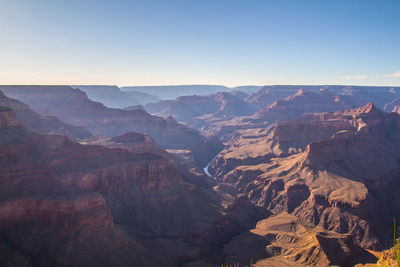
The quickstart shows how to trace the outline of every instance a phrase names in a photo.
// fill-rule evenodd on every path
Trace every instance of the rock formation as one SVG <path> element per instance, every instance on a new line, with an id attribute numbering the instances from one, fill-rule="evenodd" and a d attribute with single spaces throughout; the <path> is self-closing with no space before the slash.
<path id="1" fill-rule="evenodd" d="M 385 105 L 384 110 L 387 112 L 394 112 L 400 114 L 400 98 L 398 98 L 389 103 Z"/>
<path id="2" fill-rule="evenodd" d="M 400 93 L 400 88 L 398 87 L 363 86 L 354 86 L 332 85 L 323 85 L 319 86 L 313 85 L 303 85 L 299 86 L 293 85 L 273 85 L 271 86 L 264 86 L 259 91 L 252 94 L 246 99 L 247 102 L 257 107 L 257 109 L 263 109 L 274 102 L 285 98 L 296 93 L 297 91 L 301 89 L 317 93 L 322 92 L 340 96 L 352 96 L 362 103 L 373 102 L 381 109 L 387 103 L 398 97 Z"/>
<path id="3" fill-rule="evenodd" d="M 93 133 L 112 137 L 124 134 L 128 132 L 136 132 L 150 135 L 155 141 L 165 148 L 172 149 L 187 149 L 191 150 L 195 149 L 200 152 L 194 154 L 199 165 L 206 165 L 220 149 L 221 144 L 214 145 L 214 141 L 211 142 L 197 131 L 185 125 L 177 123 L 175 119 L 171 117 L 165 118 L 151 115 L 143 110 L 127 110 L 106 108 L 103 104 L 90 100 L 84 92 L 67 86 L 3 86 L 2 88 L 6 94 L 22 101 L 28 104 L 35 110 L 44 114 L 50 114 L 58 116 L 69 123 L 85 127 Z M 204 154 L 210 157 L 204 160 Z"/>
<path id="4" fill-rule="evenodd" d="M 163 100 L 156 103 L 147 104 L 146 108 L 149 112 L 166 117 L 167 116 L 173 116 L 176 120 L 187 123 L 199 129 L 211 121 L 231 118 L 238 116 L 251 115 L 255 110 L 254 108 L 243 100 L 227 92 L 219 92 L 219 93 L 206 96 L 200 96 L 196 95 L 179 97 L 174 100 Z"/>
<path id="5" fill-rule="evenodd" d="M 234 236 L 248 229 L 258 220 L 270 215 L 264 209 L 256 207 L 245 198 L 235 198 L 212 189 L 198 187 L 187 181 L 170 159 L 162 157 L 165 153 L 152 153 L 151 146 L 134 146 L 133 143 L 145 144 L 148 137 L 140 134 L 130 133 L 111 139 L 111 144 L 122 148 L 108 148 L 98 145 L 85 145 L 72 142 L 66 136 L 38 134 L 20 124 L 14 111 L 6 107 L 0 107 L 0 180 L 2 185 L 0 189 L 0 262 L 4 263 L 31 266 L 59 265 L 64 266 L 130 266 L 134 263 L 144 266 L 170 266 L 201 260 L 219 263 L 223 260 L 222 246 Z M 129 151 L 121 147 L 127 143 Z"/>
<path id="6" fill-rule="evenodd" d="M 375 97 L 380 108 L 386 103 L 391 112 L 397 104 L 398 88 L 338 86 L 301 86 L 279 86 L 265 87 L 251 96 L 239 92 L 183 97 L 170 101 L 161 101 L 153 106 L 167 118 L 152 115 L 141 109 L 112 109 L 89 99 L 83 91 L 66 86 L 1 86 L 6 94 L 29 104 L 35 111 L 19 101 L 0 96 L 0 263 L 9 266 L 133 266 L 217 266 L 236 263 L 247 264 L 252 260 L 259 266 L 326 266 L 330 265 L 351 266 L 358 263 L 377 262 L 365 249 L 384 249 L 392 233 L 392 217 L 400 218 L 400 187 L 400 114 L 384 113 L 367 100 Z M 217 134 L 227 146 L 213 161 L 207 170 L 216 177 L 209 177 L 201 170 L 222 148 L 221 142 L 213 134 Z M 206 137 L 188 126 L 181 124 L 175 120 L 190 122 L 210 136 Z M 97 135 L 92 136 L 83 128 L 72 126 L 67 123 L 86 127 Z M 66 124 L 55 117 L 50 121 L 48 113 L 64 119 Z"/>
<path id="7" fill-rule="evenodd" d="M 340 112 L 304 115 L 303 117 L 286 122 L 282 122 L 262 135 L 244 142 L 239 138 L 226 148 L 212 164 L 211 169 L 222 182 L 234 185 L 238 191 L 246 194 L 254 203 L 266 207 L 275 213 L 288 212 L 303 220 L 339 233 L 351 234 L 355 242 L 365 248 L 379 248 L 384 245 L 385 233 L 389 228 L 386 224 L 388 213 L 378 206 L 385 205 L 380 196 L 383 189 L 372 185 L 400 167 L 400 115 L 384 113 L 370 103 L 362 108 Z M 252 149 L 252 145 L 261 146 L 258 150 Z"/>
<path id="8" fill-rule="evenodd" d="M 285 120 L 298 117 L 306 113 L 312 113 L 336 111 L 357 107 L 366 104 L 356 98 L 349 96 L 344 96 L 334 95 L 324 92 L 314 92 L 301 89 L 296 94 L 289 96 L 285 99 L 276 101 L 272 104 L 267 106 L 267 108 L 258 112 L 254 117 L 256 121 L 271 122 L 279 120 Z"/>
<path id="9" fill-rule="evenodd" d="M 121 90 L 116 86 L 87 85 L 77 85 L 71 87 L 77 88 L 83 91 L 87 94 L 90 99 L 95 101 L 100 102 L 106 106 L 112 108 L 124 108 L 129 106 L 138 105 L 144 105 L 152 102 L 156 102 L 160 99 L 157 96 L 148 94 L 144 92 L 134 92 L 136 91 L 125 92 Z"/>
<path id="10" fill-rule="evenodd" d="M 217 85 L 168 85 L 166 86 L 131 86 L 121 87 L 121 90 L 128 92 L 133 91 L 138 92 L 142 92 L 150 94 L 155 95 L 164 100 L 170 99 L 174 99 L 181 96 L 190 95 L 205 95 L 214 94 L 218 92 L 227 92 L 232 90 L 236 90 L 248 93 L 258 91 L 262 86 L 242 86 L 231 88 L 225 86 Z"/>
<path id="11" fill-rule="evenodd" d="M 336 233 L 331 231 L 327 231 L 320 227 L 314 227 L 313 225 L 306 223 L 287 213 L 283 213 L 271 217 L 258 222 L 255 228 L 242 234 L 229 243 L 224 247 L 224 251 L 227 255 L 226 263 L 228 264 L 253 262 L 257 266 L 275 266 L 279 267 L 286 266 L 353 266 L 358 263 L 364 263 L 377 261 L 375 257 L 367 251 L 354 244 L 350 235 Z"/>
<path id="12" fill-rule="evenodd" d="M 74 126 L 61 121 L 57 117 L 51 116 L 42 116 L 33 111 L 29 106 L 17 100 L 6 97 L 0 90 L 0 106 L 9 107 L 15 111 L 19 121 L 25 126 L 29 128 L 38 132 L 45 133 L 52 133 L 65 135 L 72 139 L 77 141 L 89 138 L 92 134 L 87 130 L 83 127 Z"/>
<path id="13" fill-rule="evenodd" d="M 226 118 L 222 120 L 209 119 L 201 130 L 206 131 L 221 137 L 224 142 L 230 139 L 235 131 L 246 129 L 264 128 L 280 120 L 286 120 L 299 117 L 304 114 L 311 113 L 337 111 L 361 106 L 368 103 L 354 96 L 342 95 L 336 95 L 324 90 L 317 92 L 301 89 L 296 93 L 281 100 L 278 100 L 259 110 L 251 116 L 246 116 L 230 118 Z"/>

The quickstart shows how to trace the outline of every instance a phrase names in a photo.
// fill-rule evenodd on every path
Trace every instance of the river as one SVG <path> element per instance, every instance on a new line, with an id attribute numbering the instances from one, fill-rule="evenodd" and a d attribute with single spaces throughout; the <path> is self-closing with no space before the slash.
<path id="1" fill-rule="evenodd" d="M 207 166 L 203 168 L 204 173 L 208 176 L 210 177 L 214 177 L 209 173 L 208 169 L 211 163 L 216 159 L 218 155 L 217 155 L 206 165 Z"/>

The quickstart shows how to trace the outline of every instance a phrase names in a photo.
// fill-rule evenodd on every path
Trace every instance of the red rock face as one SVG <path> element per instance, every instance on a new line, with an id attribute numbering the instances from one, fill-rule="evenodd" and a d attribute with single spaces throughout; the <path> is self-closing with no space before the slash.
<path id="1" fill-rule="evenodd" d="M 266 207 L 276 213 L 287 211 L 306 221 L 340 233 L 351 233 L 355 241 L 367 248 L 377 248 L 384 244 L 385 229 L 390 229 L 382 224 L 391 214 L 378 207 L 386 204 L 378 196 L 383 189 L 371 185 L 400 166 L 400 117 L 395 113 L 388 114 L 379 110 L 370 103 L 362 108 L 341 112 L 305 115 L 301 118 L 279 123 L 266 132 L 249 131 L 244 135 L 233 141 L 218 157 L 211 166 L 221 181 L 232 184 L 257 204 Z"/>
<path id="2" fill-rule="evenodd" d="M 59 136 L 47 136 L 38 134 L 27 129 L 20 125 L 14 112 L 7 108 L 1 108 L 0 115 L 0 170 L 0 180 L 2 185 L 0 189 L 0 230 L 2 237 L 0 241 L 3 251 L 5 246 L 17 247 L 22 254 L 2 254 L 0 262 L 29 261 L 26 255 L 30 257 L 43 257 L 43 264 L 51 264 L 51 257 L 44 255 L 37 249 L 42 246 L 46 246 L 77 234 L 84 228 L 89 229 L 93 234 L 113 230 L 113 221 L 111 212 L 101 194 L 93 192 L 84 192 L 74 188 L 64 186 L 59 180 L 55 173 L 44 160 L 43 154 L 46 149 L 59 146 L 66 138 Z M 30 240 L 36 240 L 30 246 Z M 41 145 L 48 147 L 42 150 Z"/>
<path id="3" fill-rule="evenodd" d="M 1 106 L 0 109 L 0 126 L 1 128 L 12 127 L 19 125 L 19 123 L 15 113 L 14 114 L 13 110 L 7 107 L 5 107 Z"/>
<path id="4" fill-rule="evenodd" d="M 222 141 L 227 142 L 235 135 L 235 131 L 247 129 L 264 128 L 280 120 L 287 120 L 300 117 L 304 114 L 313 113 L 337 111 L 354 108 L 367 104 L 369 102 L 379 103 L 379 107 L 383 107 L 383 105 L 397 96 L 400 91 L 396 91 L 394 88 L 386 87 L 363 87 L 329 86 L 285 86 L 265 86 L 255 93 L 245 99 L 257 112 L 250 116 L 245 116 L 230 118 L 217 119 L 212 116 L 205 116 L 196 126 L 202 130 L 209 132 L 219 137 Z"/>
<path id="5" fill-rule="evenodd" d="M 223 92 L 206 96 L 183 96 L 173 100 L 163 100 L 156 103 L 151 103 L 146 105 L 146 109 L 153 114 L 158 114 L 164 116 L 172 116 L 179 121 L 187 123 L 199 129 L 210 123 L 211 121 L 231 118 L 238 116 L 250 115 L 255 112 L 254 108 L 242 99 L 236 97 L 232 94 Z"/>
<path id="6" fill-rule="evenodd" d="M 233 240 L 224 247 L 224 251 L 227 255 L 226 263 L 231 264 L 239 262 L 252 262 L 262 266 L 330 266 L 334 265 L 341 266 L 353 266 L 359 263 L 377 262 L 377 260 L 374 256 L 365 250 L 354 244 L 350 235 L 340 234 L 324 230 L 322 227 L 316 227 L 284 212 L 280 214 L 258 222 L 255 228 L 242 234 Z"/>
<path id="7" fill-rule="evenodd" d="M 38 199 L 26 197 L 3 202 L 0 207 L 0 216 L 1 228 L 14 227 L 19 225 L 34 224 L 38 224 L 42 225 L 40 234 L 53 234 L 61 237 L 68 236 L 78 231 L 84 226 L 89 226 L 97 231 L 106 230 L 112 228 L 113 224 L 110 210 L 106 206 L 104 199 L 99 193 L 70 199 Z"/>
<path id="8" fill-rule="evenodd" d="M 305 90 L 300 90 L 295 94 L 290 96 L 282 100 L 276 101 L 262 110 L 255 113 L 254 115 L 220 123 L 207 128 L 223 139 L 230 147 L 235 147 L 233 154 L 230 149 L 225 149 L 217 158 L 212 165 L 217 174 L 224 170 L 221 169 L 229 170 L 241 161 L 245 160 L 250 164 L 262 163 L 266 161 L 274 155 L 278 155 L 282 156 L 303 151 L 310 142 L 315 141 L 321 141 L 330 137 L 337 132 L 343 130 L 350 130 L 355 127 L 350 124 L 348 119 L 327 113 L 321 114 L 314 114 L 320 112 L 343 110 L 347 108 L 352 108 L 359 107 L 363 100 L 352 96 L 342 95 L 333 95 L 327 92 L 321 92 L 317 93 Z M 293 124 L 289 120 L 294 120 Z M 359 113 L 363 111 L 356 111 Z"/>
<path id="9" fill-rule="evenodd" d="M 118 136 L 111 139 L 113 141 L 117 143 L 123 143 L 121 144 L 132 143 L 146 142 L 146 137 L 145 135 L 133 132 L 129 132 L 121 136 Z"/>
<path id="10" fill-rule="evenodd" d="M 250 115 L 255 112 L 255 108 L 231 94 L 229 93 L 219 93 L 215 95 L 215 101 L 220 104 L 219 105 L 219 109 L 215 116 L 229 117 L 240 116 Z"/>
<path id="11" fill-rule="evenodd" d="M 212 253 L 223 248 L 217 245 L 210 251 L 206 244 L 222 244 L 234 235 L 251 226 L 255 221 L 269 215 L 261 209 L 256 208 L 249 202 L 236 203 L 236 209 L 231 210 L 233 198 L 217 192 L 211 189 L 199 188 L 187 182 L 170 158 L 162 156 L 168 153 L 152 153 L 147 150 L 140 150 L 142 146 L 129 146 L 141 142 L 143 136 L 148 145 L 152 142 L 147 136 L 131 133 L 114 139 L 111 143 L 122 148 L 108 148 L 98 145 L 84 145 L 72 142 L 64 136 L 39 134 L 20 125 L 14 112 L 8 108 L 0 108 L 0 180 L 2 185 L 0 189 L 0 262 L 22 261 L 37 265 L 46 265 L 79 266 L 84 262 L 89 265 L 104 266 L 114 265 L 123 266 L 131 266 L 132 262 L 154 266 L 172 265 L 182 261 L 187 262 L 205 258 L 213 261 L 218 260 Z M 199 240 L 195 246 L 185 243 L 189 236 L 199 236 L 222 218 L 228 218 L 230 222 L 227 226 L 219 225 L 217 230 Z M 154 249 L 161 251 L 158 260 L 153 260 Z M 122 145 L 128 145 L 128 151 Z M 241 216 L 249 219 L 240 220 Z"/>
<path id="12" fill-rule="evenodd" d="M 128 132 L 135 132 L 149 135 L 158 143 L 163 147 L 169 149 L 184 149 L 193 150 L 196 161 L 203 168 L 218 152 L 221 148 L 221 143 L 210 140 L 204 137 L 196 130 L 185 125 L 177 123 L 172 117 L 166 118 L 151 115 L 143 110 L 127 110 L 107 108 L 100 103 L 90 100 L 85 93 L 77 89 L 73 89 L 68 86 L 13 86 L 11 87 L 2 87 L 3 91 L 8 95 L 29 104 L 35 110 L 44 114 L 50 114 L 58 116 L 67 122 L 76 125 L 85 127 L 94 133 L 104 135 L 110 138 L 124 134 Z"/>
<path id="13" fill-rule="evenodd" d="M 86 94 L 78 89 L 73 89 L 67 86 L 49 87 L 43 87 L 21 87 L 3 88 L 6 94 L 27 103 L 34 109 L 43 113 L 47 112 L 60 117 L 66 121 L 75 125 L 84 126 L 93 132 L 111 137 L 123 134 L 130 131 L 150 134 L 154 138 L 161 144 L 169 147 L 184 146 L 188 146 L 201 141 L 200 135 L 195 131 L 177 123 L 172 119 L 165 119 L 157 116 L 153 116 L 142 110 L 125 110 L 108 108 L 100 103 L 89 100 Z"/>
<path id="14" fill-rule="evenodd" d="M 150 153 L 160 155 L 165 158 L 170 158 L 169 154 L 156 143 L 152 139 L 149 135 L 141 134 L 133 132 L 130 132 L 123 135 L 114 137 L 115 138 L 99 140 L 95 142 L 92 142 L 92 144 L 97 144 L 108 147 L 113 148 L 122 148 L 127 150 L 131 152 L 135 152 L 140 151 L 143 153 Z"/>
<path id="15" fill-rule="evenodd" d="M 113 138 L 97 137 L 80 144 L 58 135 L 44 135 L 30 130 L 20 124 L 17 115 L 7 108 L 0 109 L 0 262 L 13 260 L 39 266 L 59 265 L 129 266 L 133 263 L 144 266 L 169 266 L 202 263 L 232 263 L 237 255 L 235 241 L 242 240 L 259 246 L 261 253 L 269 260 L 278 250 L 293 262 L 327 265 L 331 263 L 342 265 L 357 263 L 352 256 L 364 257 L 365 251 L 358 247 L 378 248 L 384 243 L 392 215 L 400 215 L 397 192 L 386 193 L 397 187 L 400 154 L 399 115 L 385 114 L 370 104 L 356 110 L 304 115 L 298 119 L 270 124 L 271 120 L 280 119 L 279 114 L 285 113 L 287 118 L 309 112 L 352 105 L 341 97 L 302 91 L 293 96 L 269 106 L 268 121 L 251 122 L 232 135 L 227 147 L 212 164 L 211 169 L 217 176 L 219 184 L 195 182 L 189 171 L 180 169 L 178 163 L 152 139 L 173 148 L 175 154 L 196 153 L 200 165 L 212 158 L 220 141 L 202 138 L 197 132 L 179 124 L 173 118 L 163 119 L 139 110 L 125 111 L 106 108 L 100 104 L 89 100 L 82 92 L 66 87 L 56 91 L 39 87 L 19 95 L 39 106 L 43 103 L 38 95 L 52 98 L 47 107 L 109 134 Z M 247 230 L 257 222 L 270 215 L 266 208 L 277 214 L 290 213 L 282 229 L 268 222 L 255 229 L 262 236 L 255 239 Z M 219 111 L 222 117 L 236 109 L 236 104 L 224 94 L 218 94 L 214 100 L 221 104 Z M 343 261 L 336 261 L 332 252 L 338 247 Z M 292 231 L 299 236 L 298 240 L 291 242 Z M 271 239 L 276 239 L 275 247 L 270 247 Z M 307 244 L 307 249 L 297 249 L 303 244 Z M 141 133 L 131 132 L 140 127 Z M 228 123 L 224 127 L 237 127 Z M 339 233 L 326 232 L 323 228 Z M 153 260 L 155 250 L 158 258 Z M 11 88 L 9 92 L 19 92 Z"/>
<path id="16" fill-rule="evenodd" d="M 246 99 L 247 102 L 255 106 L 258 110 L 260 109 L 264 109 L 269 105 L 278 100 L 283 99 L 287 97 L 296 93 L 300 88 L 292 86 L 287 87 L 283 86 L 266 86 L 262 88 L 257 92 L 252 94 L 248 97 Z"/>
<path id="17" fill-rule="evenodd" d="M 0 91 L 0 106 L 9 107 L 15 111 L 18 119 L 23 125 L 29 128 L 42 133 L 51 133 L 60 134 L 68 136 L 71 140 L 82 140 L 90 137 L 91 133 L 83 127 L 79 127 L 71 125 L 61 121 L 57 117 L 51 116 L 42 116 L 38 114 L 29 108 L 29 106 L 21 102 L 7 97 Z"/>
<path id="18" fill-rule="evenodd" d="M 257 112 L 250 116 L 246 116 L 231 118 L 225 118 L 222 120 L 217 120 L 212 117 L 205 120 L 200 125 L 202 130 L 208 131 L 219 137 L 226 142 L 235 135 L 234 131 L 241 130 L 259 128 L 264 128 L 278 121 L 287 120 L 300 117 L 304 114 L 311 113 L 337 111 L 361 106 L 367 103 L 364 99 L 349 95 L 340 95 L 332 94 L 328 91 L 311 91 L 300 89 L 295 94 L 290 95 L 283 99 L 277 100 L 270 104 L 259 108 Z M 268 97 L 269 101 L 283 95 L 286 96 L 289 92 L 293 93 L 294 88 L 290 87 L 290 90 L 276 91 L 280 93 L 275 97 L 266 92 L 262 93 L 265 90 L 261 90 L 256 95 Z M 254 94 L 248 98 L 247 101 L 253 101 Z M 315 90 L 318 88 L 311 88 Z"/>
<path id="19" fill-rule="evenodd" d="M 400 92 L 399 87 L 390 87 L 368 86 L 352 86 L 334 85 L 316 86 L 304 85 L 300 86 L 292 85 L 273 85 L 271 86 L 263 86 L 258 92 L 254 93 L 245 100 L 258 108 L 256 109 L 264 109 L 276 101 L 284 99 L 294 94 L 300 89 L 317 93 L 328 93 L 342 97 L 348 97 L 356 99 L 359 102 L 360 106 L 369 102 L 374 102 L 380 109 L 387 103 L 398 97 Z M 317 112 L 326 112 L 330 110 L 321 110 Z"/>
<path id="20" fill-rule="evenodd" d="M 298 117 L 306 113 L 312 113 L 336 111 L 352 108 L 365 104 L 361 101 L 351 96 L 340 96 L 327 93 L 318 93 L 305 90 L 299 90 L 297 93 L 288 97 L 283 100 L 279 100 L 270 105 L 268 105 L 266 109 L 259 112 L 255 115 L 255 120 L 268 121 L 285 120 Z"/>
<path id="21" fill-rule="evenodd" d="M 310 114 L 304 115 L 300 118 L 287 121 L 280 121 L 264 129 L 262 128 L 249 129 L 240 131 L 233 135 L 226 148 L 216 158 L 211 165 L 211 168 L 218 177 L 232 170 L 235 166 L 244 165 L 253 165 L 267 162 L 272 158 L 277 157 L 283 157 L 304 151 L 309 143 L 316 141 L 321 141 L 329 138 L 338 131 L 347 130 L 354 130 L 354 126 L 346 119 L 326 113 L 322 114 Z"/>

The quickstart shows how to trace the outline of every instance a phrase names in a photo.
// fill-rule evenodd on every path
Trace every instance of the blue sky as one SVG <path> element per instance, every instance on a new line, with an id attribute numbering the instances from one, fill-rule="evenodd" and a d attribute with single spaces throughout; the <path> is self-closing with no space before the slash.
<path id="1" fill-rule="evenodd" d="M 319 0 L 286 1 L 252 0 L 243 1 L 207 0 L 112 1 L 58 0 L 0 0 L 0 84 L 101 84 L 126 85 L 201 84 L 219 84 L 231 86 L 253 84 L 345 84 L 400 85 L 400 0 Z"/>

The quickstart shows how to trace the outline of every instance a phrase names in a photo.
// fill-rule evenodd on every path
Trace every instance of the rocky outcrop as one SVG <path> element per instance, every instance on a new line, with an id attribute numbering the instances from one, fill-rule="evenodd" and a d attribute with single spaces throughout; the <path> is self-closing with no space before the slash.
<path id="1" fill-rule="evenodd" d="M 168 153 L 163 149 L 155 142 L 153 140 L 149 135 L 133 132 L 129 132 L 122 135 L 111 138 L 100 137 L 89 141 L 86 144 L 99 145 L 111 148 L 118 148 L 125 149 L 131 152 L 151 153 L 163 156 L 165 158 L 169 157 Z"/>
<path id="2" fill-rule="evenodd" d="M 229 140 L 225 149 L 219 153 L 215 160 L 210 165 L 212 170 L 218 176 L 225 174 L 231 170 L 236 166 L 243 165 L 254 165 L 267 162 L 274 157 L 285 157 L 297 153 L 303 152 L 309 143 L 328 139 L 337 132 L 345 130 L 354 130 L 355 126 L 345 118 L 327 113 L 321 114 L 307 114 L 297 119 L 286 121 L 279 121 L 265 128 L 258 128 L 236 131 Z"/>
<path id="3" fill-rule="evenodd" d="M 167 116 L 172 116 L 179 121 L 187 123 L 199 129 L 213 121 L 231 118 L 238 116 L 251 115 L 255 110 L 254 108 L 243 100 L 230 93 L 224 92 L 220 92 L 218 93 L 206 96 L 199 96 L 195 95 L 191 96 L 183 96 L 179 97 L 174 100 L 163 100 L 156 103 L 151 103 L 146 105 L 146 110 L 152 113 L 166 117 Z"/>
<path id="4" fill-rule="evenodd" d="M 394 113 L 388 114 L 380 111 L 370 103 L 362 108 L 340 112 L 306 115 L 298 119 L 286 122 L 283 127 L 279 125 L 267 134 L 249 141 L 249 149 L 242 143 L 235 146 L 235 142 L 221 153 L 211 166 L 222 182 L 234 185 L 238 191 L 246 194 L 254 203 L 266 207 L 275 213 L 288 212 L 303 220 L 336 232 L 351 234 L 355 242 L 366 248 L 378 248 L 384 244 L 384 229 L 390 230 L 383 223 L 390 212 L 385 212 L 378 207 L 385 204 L 374 191 L 385 191 L 372 184 L 399 167 L 400 153 L 400 116 Z M 226 164 L 230 158 L 235 159 L 234 155 L 245 155 L 246 148 L 250 155 L 270 155 L 254 163 L 250 160 L 255 157 L 245 156 L 236 164 Z M 261 147 L 258 151 L 250 146 L 259 144 Z"/>
<path id="5" fill-rule="evenodd" d="M 281 214 L 259 221 L 254 229 L 242 234 L 237 238 L 226 245 L 224 251 L 227 255 L 226 263 L 229 264 L 240 262 L 246 263 L 251 261 L 257 266 L 353 266 L 358 263 L 367 263 L 376 261 L 376 257 L 360 247 L 354 244 L 350 235 L 340 234 L 331 231 L 327 231 L 320 227 L 315 227 L 300 220 L 294 216 L 282 212 Z"/>
<path id="6" fill-rule="evenodd" d="M 337 94 L 345 96 L 351 96 L 356 98 L 365 103 L 368 102 L 373 102 L 378 108 L 383 109 L 385 104 L 390 102 L 394 99 L 398 98 L 400 93 L 400 87 L 376 86 L 342 86 L 342 88 L 337 88 L 340 90 L 335 90 Z"/>
<path id="7" fill-rule="evenodd" d="M 356 98 L 351 96 L 345 96 L 333 95 L 327 92 L 314 92 L 301 89 L 296 94 L 289 96 L 285 99 L 276 101 L 263 110 L 254 115 L 254 121 L 270 122 L 274 122 L 278 120 L 285 120 L 295 118 L 307 113 L 329 112 L 334 111 L 338 111 L 346 109 L 353 108 L 366 104 L 366 102 L 363 102 Z"/>
<path id="8" fill-rule="evenodd" d="M 384 106 L 384 110 L 387 112 L 394 112 L 400 114 L 400 98 L 398 98 L 389 103 Z"/>
<path id="9" fill-rule="evenodd" d="M 179 121 L 183 121 L 204 132 L 218 136 L 224 142 L 228 141 L 237 130 L 265 127 L 277 121 L 295 118 L 307 113 L 325 112 L 336 111 L 359 107 L 371 101 L 377 102 L 379 107 L 383 107 L 383 103 L 399 96 L 400 92 L 399 88 L 383 87 L 332 86 L 266 86 L 244 99 L 242 95 L 235 96 L 231 93 L 222 93 L 206 96 L 190 96 L 180 97 L 175 100 L 167 100 L 156 103 L 148 104 L 147 109 L 151 112 L 165 116 L 172 115 Z"/>
<path id="10" fill-rule="evenodd" d="M 0 207 L 0 228 L 16 227 L 20 225 L 33 224 L 40 224 L 42 229 L 36 229 L 44 234 L 54 234 L 61 237 L 69 235 L 78 231 L 84 226 L 89 226 L 98 231 L 110 229 L 113 225 L 111 213 L 105 204 L 103 197 L 99 194 L 88 194 L 83 196 L 66 198 L 45 199 L 26 196 L 16 199 L 3 201 Z"/>
<path id="11" fill-rule="evenodd" d="M 78 88 L 86 93 L 90 99 L 101 103 L 108 107 L 113 108 L 124 108 L 129 106 L 138 105 L 143 105 L 147 103 L 154 102 L 158 101 L 160 99 L 157 96 L 149 94 L 145 92 L 140 92 L 132 91 L 128 92 L 122 91 L 119 87 L 115 86 L 95 85 L 77 85 L 73 88 Z"/>
<path id="12" fill-rule="evenodd" d="M 136 132 L 149 135 L 164 148 L 173 149 L 191 149 L 195 148 L 202 151 L 194 156 L 201 158 L 203 155 L 208 154 L 212 151 L 212 156 L 207 159 L 207 163 L 219 151 L 219 147 L 210 147 L 211 142 L 197 131 L 185 125 L 179 124 L 172 117 L 164 118 L 151 115 L 143 110 L 127 110 L 107 108 L 100 103 L 90 100 L 85 93 L 77 89 L 73 89 L 68 86 L 14 86 L 4 87 L 0 88 L 8 95 L 29 104 L 35 110 L 44 114 L 52 114 L 64 119 L 66 122 L 85 127 L 94 133 L 112 137 L 124 134 L 128 132 Z M 200 158 L 199 162 L 203 162 Z"/>
<path id="13" fill-rule="evenodd" d="M 1 106 L 0 109 L 0 128 L 14 127 L 19 125 L 19 122 L 14 111 L 11 109 L 7 107 Z"/>
<path id="14" fill-rule="evenodd" d="M 16 113 L 18 120 L 25 126 L 38 132 L 45 133 L 52 133 L 65 135 L 69 137 L 70 139 L 78 141 L 83 140 L 89 138 L 92 134 L 87 130 L 83 127 L 74 126 L 61 121 L 57 117 L 51 116 L 42 116 L 38 114 L 29 108 L 29 106 L 17 100 L 12 99 L 7 97 L 0 91 L 0 106 L 12 108 Z"/>
<path id="15" fill-rule="evenodd" d="M 315 86 L 311 85 L 303 85 L 299 86 L 293 85 L 273 85 L 271 86 L 264 86 L 257 92 L 250 95 L 246 100 L 250 104 L 254 105 L 259 109 L 264 109 L 269 105 L 276 101 L 281 100 L 296 93 L 297 91 L 301 89 L 317 93 L 329 93 L 333 95 L 344 96 L 350 96 L 355 98 L 362 103 L 374 102 L 379 108 L 383 108 L 383 106 L 399 96 L 400 92 L 400 87 L 361 86 L 328 85 Z M 322 110 L 321 112 L 326 112 L 329 110 Z"/>
<path id="16" fill-rule="evenodd" d="M 275 102 L 275 101 L 283 99 L 287 97 L 296 93 L 300 88 L 297 86 L 264 86 L 258 91 L 252 94 L 246 98 L 246 101 L 254 106 L 256 106 L 257 110 L 265 109 L 267 106 Z M 320 89 L 315 88 L 315 89 L 311 91 L 316 91 Z M 312 90 L 309 87 L 308 90 Z"/>
<path id="17" fill-rule="evenodd" d="M 318 87 L 312 87 L 313 91 L 302 89 L 298 90 L 296 94 L 290 95 L 283 99 L 277 100 L 265 107 L 259 109 L 257 112 L 250 116 L 246 116 L 231 118 L 226 118 L 223 120 L 212 120 L 200 129 L 211 133 L 221 138 L 226 143 L 229 139 L 235 136 L 235 131 L 242 130 L 262 128 L 265 128 L 276 122 L 297 118 L 305 114 L 309 113 L 330 112 L 359 107 L 367 103 L 361 97 L 361 99 L 355 96 L 349 95 L 332 94 L 329 90 L 323 90 L 315 91 Z M 293 88 L 288 91 L 292 92 Z"/>
<path id="18" fill-rule="evenodd" d="M 8 108 L 0 108 L 0 180 L 2 185 L 0 189 L 0 261 L 5 262 L 22 262 L 36 266 L 60 265 L 65 266 L 130 266 L 134 264 L 157 266 L 171 266 L 198 260 L 220 262 L 219 255 L 223 245 L 233 236 L 251 227 L 259 219 L 264 218 L 270 214 L 245 200 L 237 202 L 233 196 L 220 193 L 212 188 L 198 187 L 182 176 L 180 171 L 166 153 L 151 153 L 147 147 L 132 145 L 152 142 L 145 135 L 130 133 L 115 138 L 109 142 L 121 148 L 108 148 L 98 145 L 87 145 L 75 143 L 64 136 L 40 134 L 23 127 L 12 110 Z M 195 236 L 203 236 L 194 243 L 189 241 Z M 229 220 L 229 224 L 218 224 L 222 220 Z M 160 252 L 154 258 L 154 250 Z M 212 250 L 207 244 L 213 244 Z"/>
<path id="19" fill-rule="evenodd" d="M 211 226 L 197 234 L 194 234 L 186 236 L 186 241 L 191 244 L 200 246 L 203 254 L 207 255 L 206 261 L 220 263 L 225 261 L 226 256 L 223 252 L 223 247 L 235 236 L 239 235 L 247 230 L 245 226 L 254 225 L 255 222 L 271 215 L 271 213 L 251 204 L 246 197 L 242 196 L 238 198 L 231 204 L 226 207 L 226 214 L 222 217 L 214 221 Z M 247 217 L 249 215 L 252 217 Z"/>
<path id="20" fill-rule="evenodd" d="M 141 105 L 131 105 L 133 106 L 128 106 L 123 109 L 125 110 L 145 110 L 145 107 Z"/>
<path id="21" fill-rule="evenodd" d="M 204 95 L 213 94 L 217 92 L 222 92 L 231 90 L 232 89 L 225 86 L 217 85 L 168 85 L 164 86 L 131 86 L 121 87 L 121 90 L 128 92 L 133 91 L 138 92 L 142 92 L 154 95 L 158 97 L 163 100 L 174 99 L 181 96 L 190 95 Z M 252 90 L 251 86 L 246 87 L 241 88 L 245 90 Z M 254 91 L 255 90 L 260 87 L 255 87 Z"/>
<path id="22" fill-rule="evenodd" d="M 64 186 L 59 180 L 54 171 L 50 169 L 43 159 L 41 145 L 55 146 L 65 138 L 61 136 L 51 135 L 40 135 L 21 126 L 16 118 L 16 114 L 10 108 L 1 108 L 0 117 L 0 135 L 1 139 L 0 148 L 0 180 L 2 185 L 0 189 L 0 226 L 1 238 L 0 242 L 2 246 L 0 256 L 0 262 L 25 262 L 27 266 L 31 264 L 52 265 L 55 259 L 51 256 L 55 251 L 54 244 L 59 248 L 65 240 L 79 234 L 83 229 L 87 229 L 92 235 L 101 235 L 105 232 L 112 232 L 114 224 L 110 210 L 101 194 L 94 192 L 87 192 L 74 188 Z"/>

